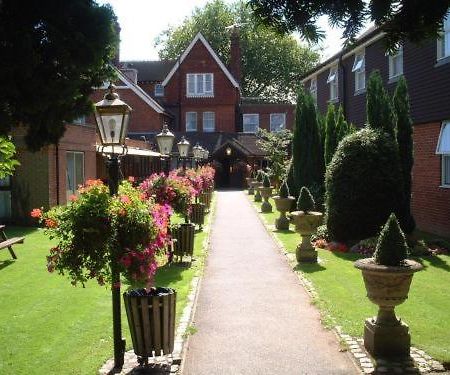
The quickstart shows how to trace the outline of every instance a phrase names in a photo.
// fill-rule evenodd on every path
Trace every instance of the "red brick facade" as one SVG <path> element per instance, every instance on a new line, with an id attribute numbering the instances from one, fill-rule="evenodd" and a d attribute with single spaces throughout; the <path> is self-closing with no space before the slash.
<path id="1" fill-rule="evenodd" d="M 441 127 L 441 123 L 436 123 L 422 124 L 414 126 L 414 160 L 413 175 L 412 198 L 412 208 L 418 229 L 448 237 L 450 233 L 450 189 L 441 187 L 441 156 L 436 154 L 436 148 Z"/>
<path id="2" fill-rule="evenodd" d="M 286 128 L 292 130 L 294 121 L 295 113 L 295 106 L 290 104 L 246 104 L 241 106 L 241 114 L 259 114 L 259 126 L 261 129 L 270 130 L 270 114 L 282 113 L 286 114 Z"/>

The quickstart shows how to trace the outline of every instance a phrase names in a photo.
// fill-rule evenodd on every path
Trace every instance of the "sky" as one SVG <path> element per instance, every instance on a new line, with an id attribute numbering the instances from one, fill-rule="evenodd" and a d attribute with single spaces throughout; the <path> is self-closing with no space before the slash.
<path id="1" fill-rule="evenodd" d="M 183 20 L 191 15 L 195 7 L 202 7 L 210 0 L 101 0 L 97 0 L 98 3 L 103 4 L 108 3 L 112 6 L 121 26 L 121 34 L 120 57 L 121 61 L 130 60 L 158 60 L 158 52 L 154 46 L 154 39 L 164 30 L 171 26 L 176 26 L 182 23 Z M 332 29 L 328 26 L 327 19 L 324 17 L 319 20 L 320 25 L 326 33 L 326 37 L 323 43 L 322 61 L 338 52 L 341 48 L 342 43 L 340 39 L 342 32 L 338 29 Z M 231 4 L 234 0 L 226 0 L 224 1 Z"/>

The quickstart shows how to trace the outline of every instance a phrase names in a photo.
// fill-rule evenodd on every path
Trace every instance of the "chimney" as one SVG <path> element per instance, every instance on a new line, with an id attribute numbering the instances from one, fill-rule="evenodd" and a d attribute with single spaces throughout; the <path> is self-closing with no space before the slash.
<path id="1" fill-rule="evenodd" d="M 235 26 L 232 28 L 231 32 L 230 59 L 230 71 L 233 76 L 240 85 L 241 81 L 241 50 L 240 45 L 239 28 Z"/>

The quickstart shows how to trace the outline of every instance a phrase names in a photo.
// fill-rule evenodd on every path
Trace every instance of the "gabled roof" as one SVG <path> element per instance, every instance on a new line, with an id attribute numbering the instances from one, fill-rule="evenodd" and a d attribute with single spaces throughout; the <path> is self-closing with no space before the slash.
<path id="1" fill-rule="evenodd" d="M 130 81 L 121 71 L 114 67 L 119 79 L 124 83 L 126 87 L 130 89 L 147 104 L 158 113 L 163 114 L 168 114 L 163 107 L 150 96 L 141 88 L 137 85 Z"/>
<path id="2" fill-rule="evenodd" d="M 121 61 L 120 64 L 123 68 L 129 68 L 138 70 L 137 79 L 138 82 L 162 82 L 173 67 L 176 61 L 172 60 L 162 60 L 160 61 Z"/>
<path id="3" fill-rule="evenodd" d="M 206 40 L 200 32 L 199 32 L 191 42 L 180 58 L 173 67 L 167 76 L 162 83 L 163 86 L 166 86 L 174 74 L 193 48 L 197 41 L 200 41 L 205 47 L 230 81 L 234 87 L 239 88 L 239 85 L 235 79 L 220 59 L 211 46 Z"/>

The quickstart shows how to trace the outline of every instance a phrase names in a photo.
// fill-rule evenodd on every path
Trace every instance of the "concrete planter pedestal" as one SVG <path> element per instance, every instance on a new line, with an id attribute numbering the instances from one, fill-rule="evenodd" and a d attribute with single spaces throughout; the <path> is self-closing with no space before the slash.
<path id="1" fill-rule="evenodd" d="M 295 230 L 300 234 L 301 238 L 301 243 L 297 246 L 296 251 L 296 258 L 299 263 L 317 263 L 317 252 L 311 244 L 311 237 L 314 232 L 321 223 L 323 215 L 321 212 L 311 212 L 305 213 L 302 211 L 293 211 L 290 215 L 295 226 Z"/>
<path id="2" fill-rule="evenodd" d="M 293 202 L 296 201 L 294 197 L 281 198 L 280 196 L 274 196 L 273 199 L 275 203 L 276 209 L 280 212 L 280 216 L 275 221 L 275 225 L 276 229 L 281 230 L 288 230 L 289 228 L 289 220 L 286 216 L 286 212 L 288 212 L 291 210 Z"/>
<path id="3" fill-rule="evenodd" d="M 263 199 L 263 201 L 261 207 L 261 212 L 265 213 L 269 213 L 272 212 L 272 206 L 269 201 L 270 196 L 271 198 L 273 187 L 266 187 L 260 186 L 258 189 Z"/>
<path id="4" fill-rule="evenodd" d="M 254 178 L 248 177 L 246 179 L 248 187 L 248 195 L 254 195 L 255 191 L 254 188 L 253 183 L 255 180 Z"/>
<path id="5" fill-rule="evenodd" d="M 258 188 L 262 186 L 262 182 L 255 181 L 254 183 L 253 181 L 253 187 L 255 192 L 254 197 L 254 201 L 256 202 L 260 202 L 262 201 L 262 197 Z"/>

